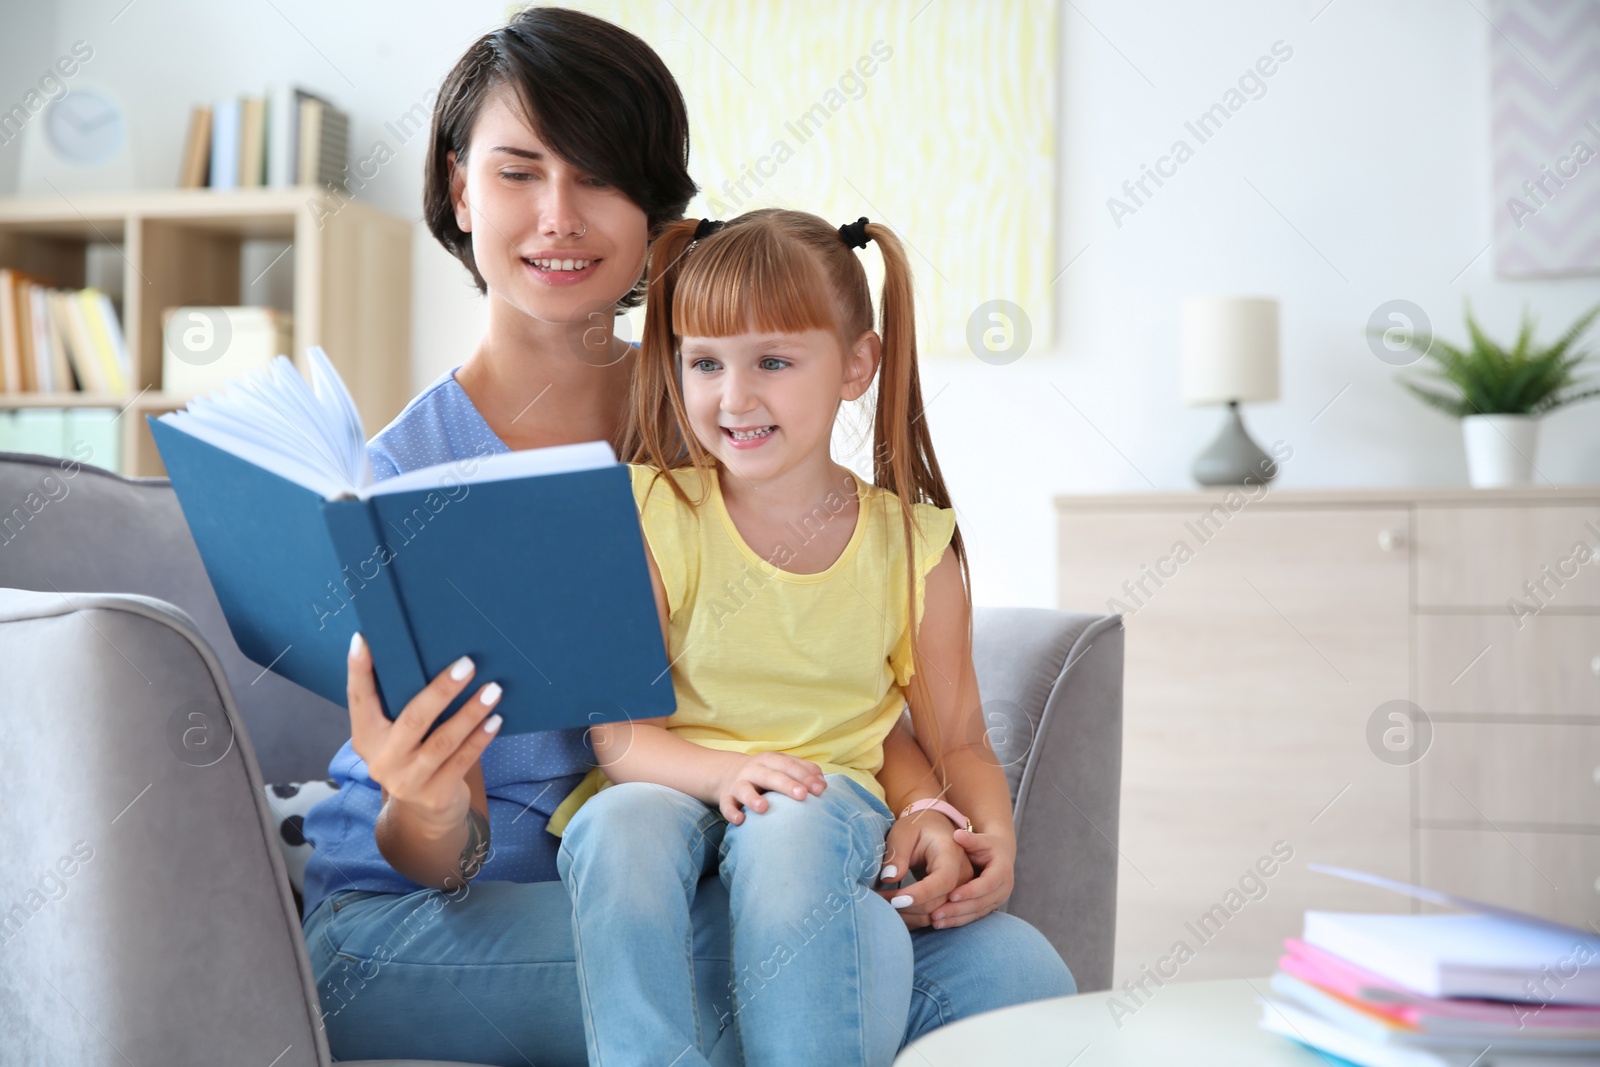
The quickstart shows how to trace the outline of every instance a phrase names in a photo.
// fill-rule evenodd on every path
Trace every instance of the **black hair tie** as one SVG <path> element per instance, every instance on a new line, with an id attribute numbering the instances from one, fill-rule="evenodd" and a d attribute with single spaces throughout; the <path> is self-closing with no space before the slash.
<path id="1" fill-rule="evenodd" d="M 724 226 L 724 222 L 717 220 L 702 218 L 699 222 L 693 236 L 693 241 L 698 241 L 715 233 Z"/>
<path id="2" fill-rule="evenodd" d="M 856 222 L 845 224 L 839 227 L 839 234 L 846 245 L 854 249 L 865 248 L 870 238 L 866 231 L 869 220 L 865 217 L 860 217 Z"/>

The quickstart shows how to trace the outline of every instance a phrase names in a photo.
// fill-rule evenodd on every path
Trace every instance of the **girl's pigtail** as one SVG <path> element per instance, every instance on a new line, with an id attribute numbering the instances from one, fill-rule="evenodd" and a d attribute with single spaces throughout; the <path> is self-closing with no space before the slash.
<path id="1" fill-rule="evenodd" d="M 691 433 L 679 383 L 673 314 L 673 304 L 681 261 L 694 242 L 698 219 L 682 219 L 669 224 L 653 242 L 648 262 L 645 320 L 631 391 L 631 401 L 618 455 L 626 462 L 648 464 L 660 471 L 705 462 L 705 453 Z M 680 498 L 688 500 L 675 478 L 666 479 Z"/>
<path id="2" fill-rule="evenodd" d="M 951 508 L 951 500 L 934 453 L 924 413 L 917 354 L 911 270 L 903 247 L 889 227 L 869 222 L 864 231 L 879 248 L 884 260 L 884 277 L 879 313 L 882 352 L 874 427 L 873 471 L 875 484 L 897 495 L 903 512 L 907 549 L 907 580 L 910 609 L 908 616 L 913 653 L 917 647 L 919 624 L 916 611 L 915 502 L 926 502 L 940 508 Z M 954 528 L 950 543 L 958 559 L 969 605 L 971 600 L 968 564 L 960 529 Z M 930 751 L 943 751 L 937 720 L 912 723 L 920 737 L 928 738 Z M 923 699 L 916 703 L 929 707 L 926 677 L 918 670 L 910 682 Z M 942 758 L 934 767 L 942 783 L 946 781 Z M 969 612 L 968 646 L 972 641 Z"/>

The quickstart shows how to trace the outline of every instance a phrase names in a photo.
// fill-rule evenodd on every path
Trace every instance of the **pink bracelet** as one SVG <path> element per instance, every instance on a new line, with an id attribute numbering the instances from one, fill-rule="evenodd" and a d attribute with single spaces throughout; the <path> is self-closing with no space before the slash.
<path id="1" fill-rule="evenodd" d="M 900 813 L 900 817 L 904 818 L 919 811 L 930 809 L 938 811 L 951 819 L 958 828 L 962 828 L 971 833 L 975 833 L 974 827 L 969 819 L 951 804 L 941 799 L 933 798 L 927 798 L 909 803 Z"/>

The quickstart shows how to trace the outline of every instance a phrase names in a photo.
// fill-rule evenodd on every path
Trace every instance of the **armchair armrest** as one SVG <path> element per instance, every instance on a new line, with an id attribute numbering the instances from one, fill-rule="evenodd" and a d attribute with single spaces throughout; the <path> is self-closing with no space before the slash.
<path id="1" fill-rule="evenodd" d="M 1121 752 L 1124 629 L 1120 616 L 1008 607 L 974 610 L 974 662 L 991 738 L 1012 789 L 1018 848 L 1015 886 L 1007 910 L 1037 927 L 1059 951 L 1083 992 L 1110 988 L 1115 927 Z"/>

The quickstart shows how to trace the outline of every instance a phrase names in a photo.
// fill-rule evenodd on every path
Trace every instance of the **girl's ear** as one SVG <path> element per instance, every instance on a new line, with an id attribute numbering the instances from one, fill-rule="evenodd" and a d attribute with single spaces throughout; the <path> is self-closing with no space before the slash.
<path id="1" fill-rule="evenodd" d="M 462 232 L 471 232 L 471 213 L 466 199 L 465 186 L 466 182 L 464 170 L 457 166 L 457 156 L 455 150 L 447 152 L 447 165 L 450 178 L 451 197 L 457 226 Z"/>
<path id="2" fill-rule="evenodd" d="M 882 354 L 882 340 L 875 331 L 868 330 L 861 335 L 846 355 L 845 366 L 845 376 L 841 394 L 844 400 L 853 401 L 866 393 L 877 373 Z"/>

